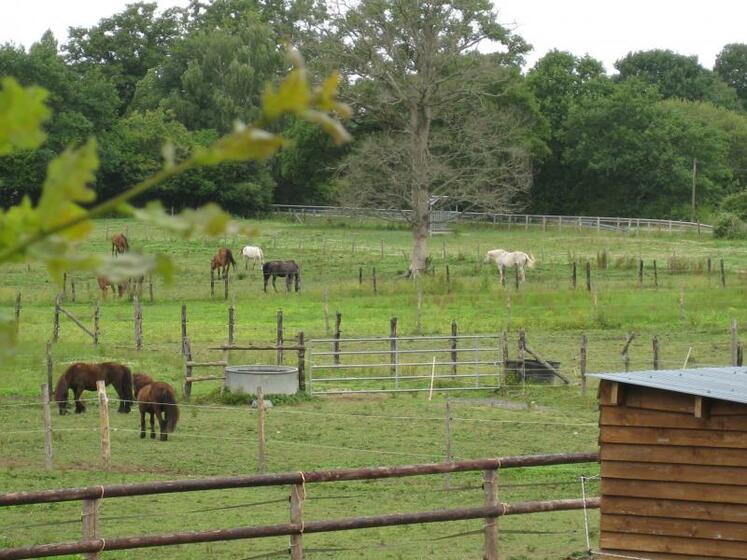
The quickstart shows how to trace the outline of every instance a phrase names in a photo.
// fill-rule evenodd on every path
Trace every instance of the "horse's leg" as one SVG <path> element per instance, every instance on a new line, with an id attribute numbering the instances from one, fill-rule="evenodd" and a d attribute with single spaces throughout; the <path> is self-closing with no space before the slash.
<path id="1" fill-rule="evenodd" d="M 292 275 L 288 274 L 290 275 L 286 276 L 286 293 L 290 293 L 291 282 L 292 280 Z"/>
<path id="2" fill-rule="evenodd" d="M 140 439 L 144 439 L 146 435 L 145 430 L 145 412 L 143 408 L 141 406 L 140 411 Z"/>
<path id="3" fill-rule="evenodd" d="M 263 273 L 264 279 L 263 288 L 265 293 L 267 293 L 267 286 L 269 278 L 269 275 L 264 275 Z"/>
<path id="4" fill-rule="evenodd" d="M 159 409 L 158 413 L 158 417 L 160 432 L 160 441 L 168 441 L 168 435 L 166 429 L 166 421 L 165 414 L 163 409 Z"/>
<path id="5" fill-rule="evenodd" d="M 275 292 L 277 292 L 276 283 L 276 276 L 273 272 L 272 277 L 272 284 Z"/>
<path id="6" fill-rule="evenodd" d="M 83 387 L 75 385 L 74 389 L 75 411 L 77 413 L 83 413 L 86 409 L 84 405 L 81 401 L 80 398 L 83 392 Z"/>
<path id="7" fill-rule="evenodd" d="M 155 439 L 154 418 L 154 412 L 152 409 L 149 411 L 150 417 L 150 430 L 151 436 L 150 434 L 151 439 Z"/>

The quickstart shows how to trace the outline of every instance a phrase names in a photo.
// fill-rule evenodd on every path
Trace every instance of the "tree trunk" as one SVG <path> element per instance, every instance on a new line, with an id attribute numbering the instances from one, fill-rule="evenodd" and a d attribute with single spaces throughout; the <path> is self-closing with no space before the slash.
<path id="1" fill-rule="evenodd" d="M 429 170 L 429 153 L 428 148 L 431 116 L 430 107 L 421 105 L 412 109 L 410 118 L 412 181 L 412 206 L 413 214 L 412 221 L 413 243 L 409 275 L 414 277 L 426 271 L 428 251 L 427 244 L 429 232 L 429 215 L 430 211 L 429 198 L 430 175 Z"/>

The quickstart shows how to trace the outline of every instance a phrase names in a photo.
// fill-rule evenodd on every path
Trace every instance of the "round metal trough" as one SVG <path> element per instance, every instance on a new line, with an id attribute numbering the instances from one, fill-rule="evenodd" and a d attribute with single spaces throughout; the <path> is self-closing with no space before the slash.
<path id="1" fill-rule="evenodd" d="M 283 394 L 288 395 L 295 394 L 298 390 L 298 368 L 286 366 L 260 365 L 235 365 L 225 367 L 226 385 L 231 391 L 240 391 L 250 394 L 256 394 L 257 387 L 261 387 L 264 394 Z"/>

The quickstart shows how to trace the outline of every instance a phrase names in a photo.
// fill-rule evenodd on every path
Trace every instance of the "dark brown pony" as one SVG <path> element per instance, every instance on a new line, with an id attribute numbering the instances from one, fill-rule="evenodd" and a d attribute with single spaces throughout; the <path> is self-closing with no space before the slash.
<path id="1" fill-rule="evenodd" d="M 276 277 L 285 277 L 286 281 L 286 291 L 290 292 L 292 282 L 297 293 L 300 288 L 300 267 L 294 260 L 287 261 L 271 261 L 263 263 L 264 292 L 267 293 L 267 287 L 268 281 L 271 277 L 274 290 L 277 292 L 275 281 Z"/>
<path id="2" fill-rule="evenodd" d="M 144 374 L 140 373 L 133 374 L 133 378 L 134 394 L 137 395 L 142 388 L 146 385 L 153 383 L 154 380 L 150 377 Z"/>
<path id="3" fill-rule="evenodd" d="M 179 416 L 179 412 L 176 403 L 175 392 L 172 386 L 163 382 L 152 381 L 141 387 L 137 393 L 137 399 L 139 406 L 141 425 L 140 438 L 145 438 L 145 413 L 150 414 L 150 427 L 151 439 L 155 439 L 154 416 L 158 417 L 161 441 L 168 441 L 168 433 L 174 432 Z M 139 384 L 151 378 L 141 374 L 138 378 Z"/>
<path id="4" fill-rule="evenodd" d="M 81 413 L 85 411 L 85 407 L 80 398 L 83 390 L 92 391 L 97 391 L 96 381 L 103 380 L 108 385 L 113 385 L 120 399 L 118 413 L 129 413 L 131 408 L 133 396 L 132 381 L 132 375 L 129 368 L 120 364 L 108 362 L 98 364 L 76 363 L 68 367 L 57 383 L 55 393 L 55 400 L 58 404 L 60 414 L 67 414 L 67 404 L 68 390 L 73 389 L 76 413 Z"/>
<path id="5" fill-rule="evenodd" d="M 117 256 L 125 253 L 129 250 L 129 246 L 128 241 L 125 235 L 121 233 L 117 233 L 112 238 L 112 256 Z"/>
<path id="6" fill-rule="evenodd" d="M 108 293 L 108 289 L 111 287 L 113 293 L 117 294 L 119 298 L 122 298 L 125 293 L 127 292 L 129 283 L 127 282 L 123 282 L 116 284 L 112 283 L 107 277 L 103 276 L 97 276 L 96 278 L 97 282 L 102 294 L 103 299 L 106 299 Z"/>
<path id="7" fill-rule="evenodd" d="M 236 263 L 233 257 L 230 249 L 224 247 L 224 248 L 219 249 L 218 253 L 214 256 L 211 262 L 211 271 L 218 269 L 218 278 L 221 278 L 221 270 L 224 276 L 228 271 L 229 265 L 233 265 L 234 270 L 236 270 Z"/>

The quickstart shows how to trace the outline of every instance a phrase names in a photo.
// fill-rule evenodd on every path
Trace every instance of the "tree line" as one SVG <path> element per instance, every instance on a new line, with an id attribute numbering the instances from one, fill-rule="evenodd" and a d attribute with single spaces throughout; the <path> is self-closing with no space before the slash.
<path id="1" fill-rule="evenodd" d="M 618 60 L 612 75 L 594 58 L 553 50 L 528 69 L 524 60 L 531 47 L 516 32 L 499 24 L 488 0 L 398 2 L 363 0 L 350 6 L 305 0 L 193 0 L 189 6 L 158 11 L 155 3 L 138 2 L 88 28 L 74 26 L 60 43 L 49 31 L 28 49 L 9 43 L 0 47 L 0 74 L 47 89 L 53 116 L 46 126 L 47 142 L 39 151 L 17 151 L 0 159 L 0 205 L 17 205 L 25 195 L 38 199 L 49 162 L 69 145 L 81 145 L 91 136 L 97 136 L 100 165 L 93 185 L 100 199 L 110 198 L 161 169 L 165 159 L 183 157 L 230 131 L 235 120 L 257 121 L 265 86 L 288 72 L 287 44 L 300 49 L 312 73 L 322 77 L 337 69 L 341 76 L 341 98 L 353 106 L 353 115 L 347 126 L 355 141 L 341 148 L 315 125 L 288 115 L 272 127 L 293 141 L 270 160 L 193 169 L 154 188 L 139 203 L 155 198 L 178 210 L 214 201 L 237 215 L 253 215 L 268 210 L 270 203 L 383 205 L 413 210 L 413 270 L 421 269 L 428 251 L 417 240 L 427 233 L 429 209 L 433 201 L 450 208 L 691 219 L 692 190 L 695 183 L 697 219 L 708 220 L 727 197 L 747 189 L 747 44 L 728 44 L 722 49 L 712 70 L 702 67 L 696 58 L 662 50 L 629 53 Z"/>

